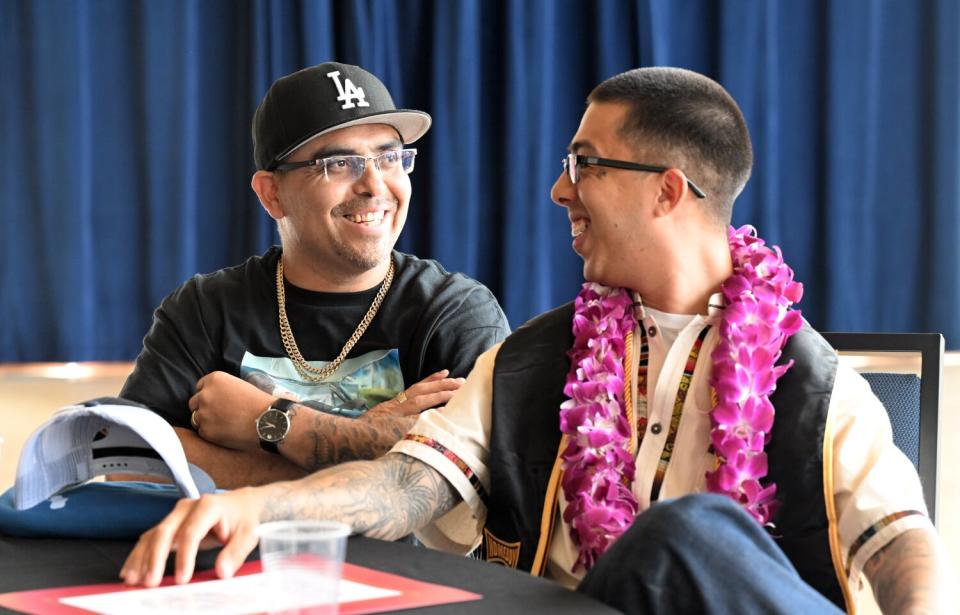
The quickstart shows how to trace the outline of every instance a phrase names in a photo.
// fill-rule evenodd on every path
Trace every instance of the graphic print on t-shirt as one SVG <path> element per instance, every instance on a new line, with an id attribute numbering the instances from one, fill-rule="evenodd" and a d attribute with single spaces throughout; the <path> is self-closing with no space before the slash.
<path id="1" fill-rule="evenodd" d="M 313 382 L 304 379 L 297 371 L 292 361 L 286 357 L 259 357 L 246 351 L 241 364 L 241 378 L 274 396 L 295 400 L 306 406 L 328 413 L 352 417 L 360 416 L 370 408 L 397 395 L 405 389 L 397 349 L 373 351 L 344 361 L 335 373 L 323 381 Z M 329 363 L 324 361 L 309 361 L 310 366 L 320 369 Z"/>

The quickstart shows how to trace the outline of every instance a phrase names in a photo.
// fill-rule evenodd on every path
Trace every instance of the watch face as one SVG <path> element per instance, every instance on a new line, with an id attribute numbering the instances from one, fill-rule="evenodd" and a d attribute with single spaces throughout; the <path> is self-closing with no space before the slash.
<path id="1" fill-rule="evenodd" d="M 259 418 L 257 422 L 257 431 L 261 439 L 270 442 L 277 442 L 283 439 L 286 435 L 289 429 L 289 419 L 285 413 L 270 407 Z"/>

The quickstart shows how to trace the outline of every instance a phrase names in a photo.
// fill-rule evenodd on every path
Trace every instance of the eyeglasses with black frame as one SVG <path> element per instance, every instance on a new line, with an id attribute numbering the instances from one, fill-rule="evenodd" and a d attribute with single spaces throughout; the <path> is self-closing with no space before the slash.
<path id="1" fill-rule="evenodd" d="M 303 161 L 279 164 L 273 170 L 278 171 L 285 171 L 307 167 L 315 167 L 323 172 L 325 179 L 329 181 L 358 181 L 365 172 L 367 161 L 373 161 L 375 166 L 382 176 L 389 176 L 398 175 L 401 171 L 406 174 L 410 174 L 413 170 L 417 149 L 410 148 L 390 150 L 373 157 L 366 157 L 358 155 L 339 155 Z"/>
<path id="2" fill-rule="evenodd" d="M 580 168 L 584 166 L 599 166 L 629 170 L 657 173 L 662 173 L 668 170 L 668 167 L 656 166 L 626 161 L 589 156 L 570 153 L 562 161 L 563 168 L 573 185 L 579 182 L 580 176 Z M 694 195 L 701 199 L 706 198 L 706 193 L 687 176 L 686 181 Z"/>

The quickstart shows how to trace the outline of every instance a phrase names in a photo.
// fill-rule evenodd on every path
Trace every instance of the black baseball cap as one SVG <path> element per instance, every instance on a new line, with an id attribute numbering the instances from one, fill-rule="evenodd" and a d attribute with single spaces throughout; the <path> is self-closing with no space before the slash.
<path id="1" fill-rule="evenodd" d="M 386 124 L 396 128 L 404 144 L 414 142 L 427 132 L 432 122 L 430 115 L 421 111 L 396 108 L 389 92 L 378 78 L 358 66 L 331 62 L 306 68 L 276 80 L 271 86 L 255 112 L 252 127 L 255 163 L 259 170 L 271 170 L 293 151 L 311 139 L 334 130 L 364 124 Z"/>

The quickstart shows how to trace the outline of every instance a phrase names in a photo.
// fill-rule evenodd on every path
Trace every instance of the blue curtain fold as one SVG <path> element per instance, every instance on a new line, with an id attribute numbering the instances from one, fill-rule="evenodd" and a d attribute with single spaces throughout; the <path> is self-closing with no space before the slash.
<path id="1" fill-rule="evenodd" d="M 754 176 L 735 207 L 734 224 L 753 223 L 767 240 L 780 245 L 807 290 L 800 309 L 815 326 L 827 330 L 940 331 L 951 349 L 960 347 L 960 252 L 960 96 L 960 8 L 954 0 L 824 0 L 794 3 L 739 0 L 342 0 L 292 1 L 0 0 L 0 186 L 0 361 L 125 360 L 135 357 L 159 299 L 191 275 L 231 265 L 277 241 L 274 226 L 248 186 L 253 167 L 249 122 L 261 96 L 276 77 L 327 59 L 359 64 L 381 77 L 401 105 L 431 112 L 434 128 L 419 144 L 411 213 L 398 246 L 479 278 L 495 292 L 514 325 L 573 296 L 582 280 L 581 263 L 571 249 L 565 211 L 550 202 L 549 191 L 592 87 L 608 76 L 636 66 L 673 65 L 700 71 L 722 82 L 742 106 L 754 139 Z"/>

